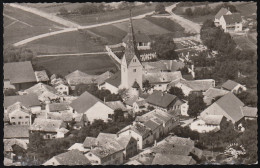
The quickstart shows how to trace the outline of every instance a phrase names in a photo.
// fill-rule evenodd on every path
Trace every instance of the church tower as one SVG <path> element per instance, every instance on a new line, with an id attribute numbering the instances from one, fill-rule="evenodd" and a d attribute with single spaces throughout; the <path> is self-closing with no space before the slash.
<path id="1" fill-rule="evenodd" d="M 126 43 L 125 52 L 122 58 L 121 63 L 121 88 L 125 88 L 128 89 L 132 87 L 135 82 L 136 81 L 138 85 L 142 88 L 142 76 L 143 72 L 142 71 L 143 69 L 138 52 L 134 35 L 133 27 L 132 22 L 131 13 L 131 9 L 130 11 L 129 28 L 128 33 L 126 39 Z"/>

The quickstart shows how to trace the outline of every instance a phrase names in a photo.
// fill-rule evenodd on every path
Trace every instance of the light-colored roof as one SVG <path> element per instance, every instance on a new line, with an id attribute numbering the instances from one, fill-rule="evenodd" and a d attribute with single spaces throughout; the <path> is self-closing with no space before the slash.
<path id="1" fill-rule="evenodd" d="M 35 74 L 37 82 L 42 82 L 49 81 L 49 78 L 45 70 L 41 70 L 43 71 L 35 71 Z"/>
<path id="2" fill-rule="evenodd" d="M 5 139 L 3 140 L 4 144 L 4 151 L 10 152 L 13 151 L 12 147 L 13 145 L 17 145 L 26 150 L 27 150 L 27 144 L 24 140 L 16 139 Z"/>
<path id="3" fill-rule="evenodd" d="M 110 78 L 113 74 L 112 72 L 108 71 L 106 71 L 106 72 L 98 76 L 97 76 L 95 80 L 98 85 L 99 85 L 105 82 L 106 79 Z"/>
<path id="4" fill-rule="evenodd" d="M 191 155 L 189 154 L 193 151 L 194 147 L 195 146 L 183 145 L 175 145 L 167 143 L 161 143 L 163 144 L 159 144 L 151 149 L 154 153 L 168 154 L 177 155 L 182 155 L 186 156 Z"/>
<path id="5" fill-rule="evenodd" d="M 150 133 L 151 131 L 152 130 L 141 123 L 137 122 L 139 123 L 133 123 L 133 125 L 129 125 L 125 127 L 119 131 L 117 132 L 119 133 L 124 132 L 128 130 L 129 130 L 133 131 L 142 136 L 144 136 Z"/>
<path id="6" fill-rule="evenodd" d="M 126 111 L 127 110 L 124 104 L 122 103 L 124 102 L 118 101 L 109 101 L 111 102 L 106 102 L 107 105 L 114 110 L 119 109 L 123 109 L 121 110 Z"/>
<path id="7" fill-rule="evenodd" d="M 50 104 L 49 105 L 49 111 L 52 112 L 57 112 L 62 111 L 69 110 L 69 104 L 67 103 L 52 103 Z"/>
<path id="8" fill-rule="evenodd" d="M 92 137 L 86 137 L 83 143 L 83 146 L 86 148 L 90 148 L 95 145 L 96 145 L 96 138 Z"/>
<path id="9" fill-rule="evenodd" d="M 76 149 L 82 152 L 86 152 L 90 150 L 85 148 L 84 149 L 83 143 L 76 143 L 72 145 L 68 150 L 72 150 Z"/>
<path id="10" fill-rule="evenodd" d="M 152 111 L 145 114 L 141 116 L 137 116 L 135 120 L 136 121 L 142 122 L 145 123 L 149 121 L 150 120 L 151 120 L 157 124 L 159 124 L 159 125 L 163 123 L 165 123 L 173 118 L 173 116 L 166 112 L 156 109 Z M 150 124 L 148 125 L 151 125 L 151 121 Z"/>
<path id="11" fill-rule="evenodd" d="M 142 165 L 142 163 L 141 163 L 136 160 L 132 160 L 124 164 L 127 165 Z"/>
<path id="12" fill-rule="evenodd" d="M 185 85 L 190 88 L 194 91 L 205 91 L 212 87 L 214 87 L 213 82 L 215 81 L 212 79 L 208 79 L 206 80 L 180 80 L 180 83 L 184 85 Z"/>
<path id="13" fill-rule="evenodd" d="M 120 86 L 121 82 L 121 71 L 119 71 L 113 75 L 109 78 L 104 81 L 112 85 L 113 86 L 117 87 L 118 88 Z"/>
<path id="14" fill-rule="evenodd" d="M 10 82 L 14 84 L 15 83 L 23 83 L 32 82 L 36 82 L 36 79 L 34 71 L 32 65 L 30 61 L 26 61 L 24 62 L 19 62 L 5 63 L 4 66 L 4 79 L 6 79 L 10 80 Z"/>
<path id="15" fill-rule="evenodd" d="M 40 118 L 36 118 L 34 122 L 30 127 L 30 130 L 37 131 L 53 132 L 57 132 L 61 127 L 63 123 L 63 121 L 61 120 L 45 119 Z"/>
<path id="16" fill-rule="evenodd" d="M 158 123 L 153 121 L 154 120 L 149 120 L 145 122 L 144 121 L 144 125 L 149 128 L 153 131 L 161 125 L 159 124 Z"/>
<path id="17" fill-rule="evenodd" d="M 194 141 L 189 138 L 185 138 L 174 136 L 167 136 L 169 137 L 165 138 L 165 141 L 170 144 L 179 145 L 183 145 L 194 146 Z"/>
<path id="18" fill-rule="evenodd" d="M 33 93 L 37 95 L 38 97 L 45 93 L 46 92 L 50 92 L 54 94 L 57 93 L 56 89 L 51 86 L 41 83 L 39 83 L 25 90 L 26 93 Z"/>
<path id="19" fill-rule="evenodd" d="M 75 71 L 71 73 L 66 76 L 65 77 L 67 81 L 69 84 L 70 85 L 84 84 L 88 84 L 93 83 L 95 82 L 95 78 L 98 76 L 94 75 L 89 75 L 78 70 Z"/>
<path id="20" fill-rule="evenodd" d="M 56 131 L 59 132 L 65 134 L 69 132 L 69 130 L 65 128 L 61 128 Z"/>
<path id="21" fill-rule="evenodd" d="M 191 165 L 193 162 L 193 158 L 190 156 L 176 155 L 168 154 L 164 154 L 158 153 L 154 156 L 156 157 L 153 159 L 152 165 Z"/>
<path id="22" fill-rule="evenodd" d="M 139 32 L 137 32 L 134 34 L 136 43 L 140 42 L 147 43 L 147 42 L 151 42 L 153 41 L 149 38 L 150 37 L 145 34 L 146 33 Z M 126 43 L 128 39 L 127 34 L 122 41 L 125 43 Z"/>
<path id="23" fill-rule="evenodd" d="M 220 19 L 221 17 L 222 16 L 227 14 L 228 10 L 229 9 L 223 8 L 221 8 L 217 14 L 215 16 L 216 19 Z"/>
<path id="24" fill-rule="evenodd" d="M 147 105 L 147 101 L 145 100 L 139 100 L 141 101 L 136 101 L 136 104 L 140 107 L 145 106 L 146 103 Z"/>
<path id="25" fill-rule="evenodd" d="M 154 91 L 146 100 L 148 103 L 153 105 L 161 107 L 166 108 L 173 102 L 178 100 L 178 98 L 174 95 L 166 93 L 164 93 L 161 91 Z"/>
<path id="26" fill-rule="evenodd" d="M 239 100 L 232 92 L 228 93 L 216 101 L 215 103 L 221 107 L 235 122 L 239 121 L 243 116 L 240 107 L 245 105 L 244 104 L 244 103 Z"/>
<path id="27" fill-rule="evenodd" d="M 60 163 L 60 165 L 89 165 L 90 165 L 90 161 L 78 150 L 74 149 L 76 150 L 73 150 L 60 154 L 56 156 L 53 157 Z"/>
<path id="28" fill-rule="evenodd" d="M 236 13 L 228 15 L 223 15 L 224 19 L 227 24 L 233 24 L 242 22 L 242 19 L 240 14 L 239 13 Z"/>
<path id="29" fill-rule="evenodd" d="M 145 70 L 147 70 L 147 72 L 153 72 L 164 71 L 169 70 L 173 72 L 174 71 L 178 71 L 179 69 L 184 67 L 186 65 L 182 62 L 180 62 L 173 60 L 158 60 L 160 61 L 152 62 L 143 62 L 142 65 L 143 65 Z"/>
<path id="30" fill-rule="evenodd" d="M 257 108 L 256 107 L 252 107 L 244 106 L 245 107 L 241 107 L 241 109 L 243 116 L 248 117 L 257 117 Z"/>
<path id="31" fill-rule="evenodd" d="M 12 105 L 7 108 L 7 113 L 11 113 L 18 110 L 21 111 L 28 113 L 30 112 L 30 110 L 24 106 L 23 106 L 21 102 L 16 102 L 16 103 Z"/>
<path id="32" fill-rule="evenodd" d="M 47 117 L 48 119 L 57 120 L 61 120 L 67 122 L 72 121 L 73 119 L 73 113 L 67 112 L 60 113 L 58 112 L 47 112 Z"/>
<path id="33" fill-rule="evenodd" d="M 206 115 L 202 118 L 203 120 L 206 124 L 219 125 L 221 122 L 224 116 L 222 115 Z"/>
<path id="34" fill-rule="evenodd" d="M 25 125 L 5 125 L 4 128 L 4 139 L 17 138 L 29 138 L 29 126 Z"/>
<path id="35" fill-rule="evenodd" d="M 98 102 L 102 103 L 103 105 L 104 103 L 102 101 L 93 95 L 86 91 L 87 92 L 85 92 L 79 96 L 75 101 L 74 99 L 70 105 L 73 109 L 74 109 L 79 113 L 83 113 L 85 112 L 93 106 Z"/>
<path id="36" fill-rule="evenodd" d="M 219 96 L 222 96 L 228 93 L 230 91 L 228 91 L 221 89 L 214 88 L 210 88 L 204 93 L 204 97 L 205 96 L 212 98 L 215 98 Z"/>
<path id="37" fill-rule="evenodd" d="M 31 107 L 36 106 L 40 106 L 40 103 L 36 94 L 26 94 L 28 95 L 24 95 L 10 96 L 5 96 L 4 99 L 4 107 L 6 108 L 12 105 L 17 102 L 21 102 L 22 105 L 28 108 Z"/>
<path id="38" fill-rule="evenodd" d="M 134 96 L 132 97 L 131 97 L 126 100 L 125 101 L 124 103 L 130 106 L 133 106 L 133 103 L 137 101 L 138 100 L 138 96 Z"/>
<path id="39" fill-rule="evenodd" d="M 182 75 L 180 71 L 177 71 L 173 72 L 160 72 L 148 73 L 144 73 L 143 76 L 143 81 L 147 80 L 151 83 L 169 83 L 176 80 L 180 80 L 182 77 Z"/>
<path id="40" fill-rule="evenodd" d="M 222 84 L 222 87 L 230 91 L 236 87 L 236 86 L 240 84 L 236 82 L 231 80 L 230 80 L 226 81 L 226 82 Z"/>

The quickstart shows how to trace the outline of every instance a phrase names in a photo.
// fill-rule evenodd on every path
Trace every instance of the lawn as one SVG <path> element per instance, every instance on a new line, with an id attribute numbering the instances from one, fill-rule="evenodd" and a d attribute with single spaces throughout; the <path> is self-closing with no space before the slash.
<path id="1" fill-rule="evenodd" d="M 248 3 L 244 3 L 235 5 L 237 9 L 241 14 L 242 16 L 249 17 L 253 15 L 251 14 L 256 14 L 257 9 L 257 5 L 256 2 L 246 2 Z"/>
<path id="2" fill-rule="evenodd" d="M 232 36 L 237 45 L 243 49 L 246 50 L 250 49 L 256 52 L 257 48 L 257 44 L 255 42 L 257 41 L 255 41 L 251 38 L 249 38 L 245 36 L 234 35 Z"/>
<path id="3" fill-rule="evenodd" d="M 18 42 L 27 38 L 57 30 L 61 27 L 61 25 L 41 17 L 28 12 L 26 12 L 22 10 L 14 8 L 8 5 L 5 5 L 4 8 L 3 13 L 8 17 L 4 16 L 4 27 L 6 27 L 4 30 L 4 41 L 5 45 L 10 44 L 14 44 L 12 43 Z M 9 23 L 15 21 L 16 20 L 12 19 L 12 17 L 20 21 L 13 23 L 15 24 L 9 25 Z"/>
<path id="4" fill-rule="evenodd" d="M 116 67 L 112 60 L 111 59 L 108 55 L 89 55 L 85 56 L 71 56 L 53 57 L 49 57 L 35 58 L 32 62 L 37 64 L 35 65 L 42 66 L 48 70 L 53 74 L 60 74 L 64 76 L 76 70 L 79 70 L 86 73 L 91 74 L 100 74 L 108 70 L 115 69 Z"/>
<path id="5" fill-rule="evenodd" d="M 27 44 L 26 46 L 31 49 L 35 52 L 39 54 L 45 54 L 66 53 L 79 53 L 92 52 L 96 52 L 105 51 L 105 47 L 103 46 L 106 45 L 101 43 L 103 42 L 96 42 L 93 38 L 94 36 L 87 31 L 84 31 L 84 33 L 82 33 L 78 31 L 72 31 L 74 32 L 69 32 L 55 35 L 40 39 Z"/>
<path id="6" fill-rule="evenodd" d="M 118 10 L 110 11 L 102 13 L 86 15 L 69 15 L 64 18 L 75 22 L 81 25 L 89 25 L 101 23 L 118 20 L 122 19 L 129 18 L 129 9 L 125 9 L 127 10 Z M 154 3 L 150 6 L 142 5 L 136 7 L 132 9 L 132 16 L 135 16 L 143 14 L 154 11 L 156 3 Z"/>

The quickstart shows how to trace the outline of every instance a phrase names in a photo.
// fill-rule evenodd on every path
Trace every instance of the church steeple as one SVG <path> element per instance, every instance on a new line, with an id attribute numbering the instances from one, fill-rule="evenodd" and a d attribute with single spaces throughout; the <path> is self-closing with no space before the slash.
<path id="1" fill-rule="evenodd" d="M 137 57 L 140 61 L 137 48 L 134 34 L 133 26 L 132 21 L 132 17 L 131 10 L 130 10 L 129 27 L 128 33 L 126 39 L 127 37 L 125 51 L 125 56 L 127 64 L 128 66 L 134 56 L 138 56 Z"/>

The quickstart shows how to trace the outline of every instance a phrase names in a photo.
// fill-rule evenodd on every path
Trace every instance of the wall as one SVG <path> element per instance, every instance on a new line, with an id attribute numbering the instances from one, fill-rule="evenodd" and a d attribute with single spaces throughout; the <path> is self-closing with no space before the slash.
<path id="1" fill-rule="evenodd" d="M 15 89 L 15 86 L 11 84 L 9 80 L 4 80 L 4 89 Z"/>
<path id="2" fill-rule="evenodd" d="M 32 113 L 36 113 L 41 111 L 41 106 L 34 106 L 30 107 Z"/>
<path id="3" fill-rule="evenodd" d="M 69 87 L 64 85 L 59 85 L 55 87 L 55 88 L 59 93 L 69 95 Z"/>
<path id="4" fill-rule="evenodd" d="M 15 111 L 11 113 L 9 113 L 10 123 L 14 125 L 29 125 L 30 123 L 30 115 L 28 113 L 20 111 Z M 21 118 L 21 119 L 19 118 L 20 116 Z"/>
<path id="5" fill-rule="evenodd" d="M 106 84 L 104 84 L 99 87 L 101 91 L 102 88 L 109 90 L 112 94 L 115 93 L 113 94 L 118 94 L 118 90 L 120 90 L 118 88 L 106 82 L 104 83 Z"/>
<path id="6" fill-rule="evenodd" d="M 101 165 L 101 159 L 95 155 L 91 152 L 89 152 L 85 154 L 85 157 L 90 160 L 92 166 L 93 165 Z"/>

